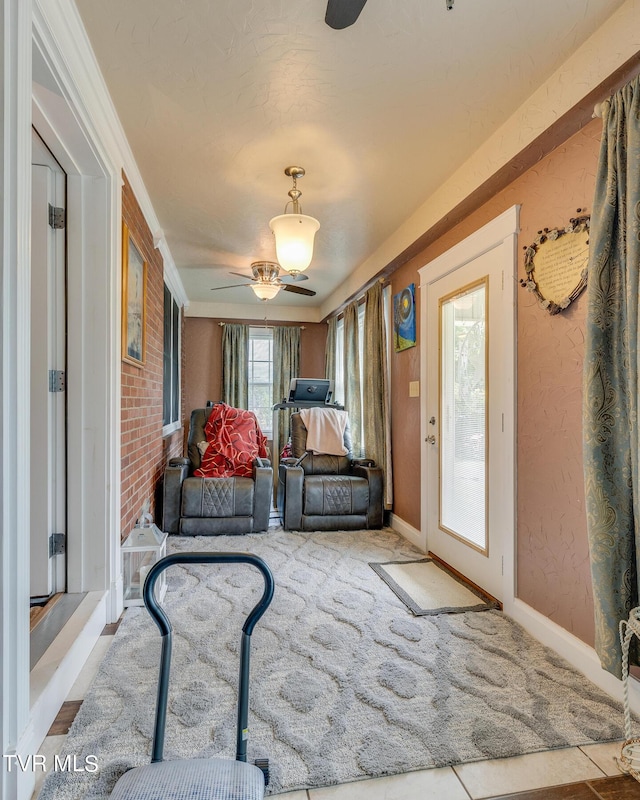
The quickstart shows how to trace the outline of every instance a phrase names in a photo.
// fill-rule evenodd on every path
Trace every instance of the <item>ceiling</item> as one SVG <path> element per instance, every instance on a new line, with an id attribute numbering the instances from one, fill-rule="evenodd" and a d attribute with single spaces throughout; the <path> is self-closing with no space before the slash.
<path id="1" fill-rule="evenodd" d="M 354 26 L 338 32 L 324 24 L 325 0 L 75 0 L 190 302 L 247 305 L 247 317 L 263 311 L 250 288 L 210 290 L 237 282 L 230 269 L 248 274 L 251 261 L 276 258 L 268 220 L 283 212 L 291 180 L 283 174 L 286 165 L 303 165 L 307 174 L 300 182 L 302 210 L 321 222 L 306 286 L 318 292 L 314 299 L 282 291 L 273 303 L 297 313 L 319 305 L 401 225 L 621 4 L 623 0 L 460 0 L 448 12 L 445 0 L 369 0 Z"/>

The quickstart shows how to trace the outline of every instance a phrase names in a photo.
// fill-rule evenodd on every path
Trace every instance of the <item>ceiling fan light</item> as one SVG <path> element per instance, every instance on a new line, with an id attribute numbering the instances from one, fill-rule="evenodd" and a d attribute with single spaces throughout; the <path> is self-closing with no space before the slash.
<path id="1" fill-rule="evenodd" d="M 272 299 L 277 295 L 281 288 L 281 286 L 277 284 L 264 282 L 258 282 L 251 285 L 251 288 L 260 300 L 268 300 Z"/>
<path id="2" fill-rule="evenodd" d="M 315 218 L 300 214 L 287 213 L 272 218 L 269 224 L 275 238 L 277 261 L 283 269 L 292 272 L 301 272 L 308 268 L 312 259 L 315 234 L 321 225 Z"/>

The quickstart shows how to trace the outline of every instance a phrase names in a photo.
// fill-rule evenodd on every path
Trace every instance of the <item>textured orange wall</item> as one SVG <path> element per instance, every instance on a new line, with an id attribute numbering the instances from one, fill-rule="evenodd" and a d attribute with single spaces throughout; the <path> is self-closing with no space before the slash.
<path id="1" fill-rule="evenodd" d="M 136 366 L 123 362 L 121 373 L 121 538 L 126 538 L 132 530 L 145 502 L 149 500 L 154 519 L 158 519 L 157 499 L 167 459 L 182 453 L 182 432 L 178 431 L 164 439 L 162 435 L 163 392 L 163 345 L 164 281 L 162 257 L 153 245 L 153 237 L 129 184 L 123 175 L 123 218 L 147 262 L 146 331 L 146 358 L 143 366 Z M 182 365 L 184 371 L 184 349 Z"/>
<path id="2" fill-rule="evenodd" d="M 203 407 L 207 400 L 220 400 L 220 394 L 222 364 L 221 357 L 222 333 L 220 322 L 239 322 L 233 319 L 185 318 L 185 356 L 186 364 L 184 376 L 185 394 L 185 411 L 188 419 L 192 409 Z M 323 377 L 327 326 L 326 323 L 305 323 L 300 323 L 305 328 L 301 332 L 300 377 Z M 264 325 L 264 321 L 254 320 L 241 320 L 244 324 Z M 295 325 L 296 323 L 281 323 Z"/>
<path id="3" fill-rule="evenodd" d="M 185 391 L 185 419 L 189 420 L 192 409 L 204 407 L 208 400 L 215 401 L 220 399 L 221 367 L 221 329 L 218 324 L 218 320 L 207 318 L 187 318 L 185 320 L 185 335 L 184 339 L 185 361 L 184 383 Z"/>
<path id="4" fill-rule="evenodd" d="M 581 439 L 581 392 L 585 302 L 584 295 L 566 311 L 553 317 L 538 307 L 532 295 L 518 287 L 517 364 L 518 395 L 517 462 L 517 595 L 524 601 L 584 641 L 593 644 L 593 608 L 584 505 Z M 602 121 L 596 119 L 442 237 L 392 275 L 392 290 L 394 294 L 412 282 L 419 284 L 417 270 L 516 203 L 521 205 L 518 277 L 524 276 L 522 247 L 532 243 L 539 229 L 564 225 L 579 207 L 591 210 Z M 420 525 L 420 489 L 419 400 L 408 397 L 408 381 L 419 378 L 419 346 L 403 353 L 392 355 L 392 394 L 394 473 L 394 512 L 418 529 Z M 419 290 L 415 298 L 419 309 Z"/>
<path id="5" fill-rule="evenodd" d="M 392 296 L 398 293 L 411 283 L 415 283 L 416 335 L 416 346 L 400 352 L 396 353 L 391 343 L 391 418 L 393 473 L 393 513 L 418 530 L 421 526 L 420 511 L 420 456 L 420 397 L 409 397 L 409 382 L 420 380 L 420 336 L 421 330 L 419 277 L 412 262 L 394 273 L 391 282 Z"/>
<path id="6" fill-rule="evenodd" d="M 585 293 L 565 311 L 552 317 L 540 309 L 533 296 L 520 288 L 518 308 L 518 430 L 517 471 L 518 479 L 517 510 L 518 518 L 517 575 L 518 597 L 589 644 L 594 642 L 593 604 L 586 525 L 582 456 L 582 376 L 586 298 Z M 520 245 L 531 244 L 540 228 L 564 225 L 579 207 L 591 210 L 601 128 L 599 119 L 525 175 L 526 199 L 521 211 Z M 520 249 L 519 276 L 524 276 L 522 248 Z"/>

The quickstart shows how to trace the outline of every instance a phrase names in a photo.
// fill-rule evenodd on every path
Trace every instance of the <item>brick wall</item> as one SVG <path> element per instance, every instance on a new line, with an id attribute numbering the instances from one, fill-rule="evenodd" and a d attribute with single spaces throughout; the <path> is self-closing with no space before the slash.
<path id="1" fill-rule="evenodd" d="M 146 334 L 146 354 L 144 366 L 136 366 L 122 361 L 121 395 L 121 540 L 127 537 L 139 516 L 144 503 L 148 502 L 155 521 L 160 522 L 159 494 L 165 466 L 169 458 L 182 455 L 182 433 L 179 429 L 172 435 L 163 439 L 162 432 L 163 388 L 163 328 L 164 298 L 163 259 L 153 245 L 153 237 L 127 180 L 123 174 L 123 219 L 147 263 Z M 185 367 L 183 347 L 182 352 L 182 375 Z"/>

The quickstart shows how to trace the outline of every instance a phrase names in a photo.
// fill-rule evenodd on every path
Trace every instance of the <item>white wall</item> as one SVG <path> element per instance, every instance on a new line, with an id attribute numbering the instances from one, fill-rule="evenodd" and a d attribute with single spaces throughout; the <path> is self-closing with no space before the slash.
<path id="1" fill-rule="evenodd" d="M 26 501 L 29 477 L 28 462 L 29 445 L 22 437 L 28 426 L 29 371 L 29 328 L 30 164 L 31 0 L 0 0 L 3 74 L 2 81 L 2 153 L 0 160 L 2 219 L 2 252 L 0 296 L 2 302 L 0 391 L 1 395 L 0 428 L 0 562 L 2 571 L 0 589 L 0 705 L 3 755 L 16 754 L 19 736 L 28 724 L 28 686 L 29 586 L 24 567 L 28 557 L 29 505 Z M 18 797 L 17 774 L 6 769 L 4 762 L 0 774 L 0 798 L 8 800 Z"/>

